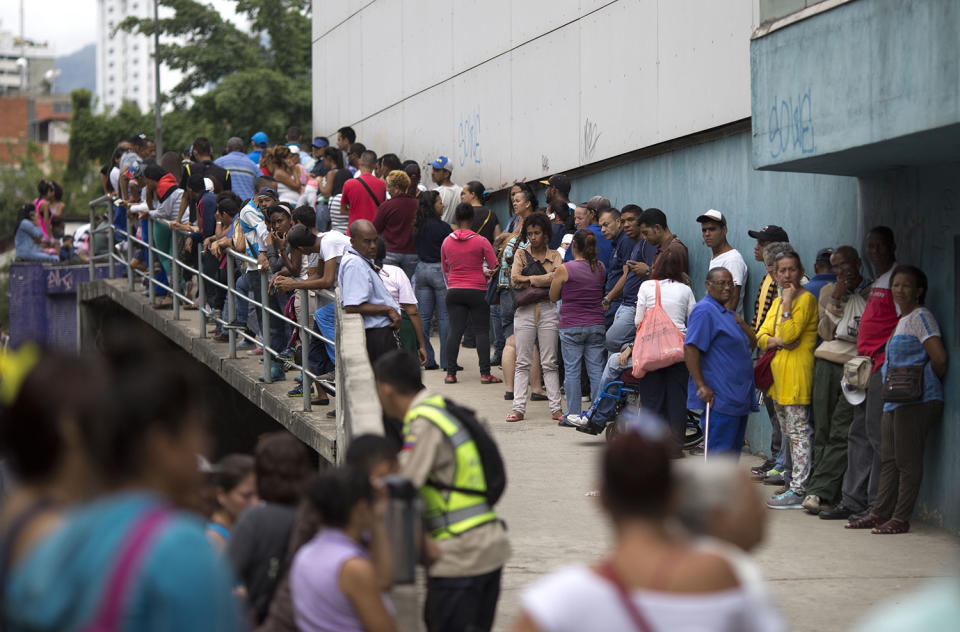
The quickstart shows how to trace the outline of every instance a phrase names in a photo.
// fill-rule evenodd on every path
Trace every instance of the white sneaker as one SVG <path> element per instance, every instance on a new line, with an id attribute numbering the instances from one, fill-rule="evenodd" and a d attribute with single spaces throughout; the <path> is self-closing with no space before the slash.
<path id="1" fill-rule="evenodd" d="M 581 414 L 568 414 L 560 424 L 561 425 L 569 427 L 580 427 L 587 423 L 587 419 Z"/>

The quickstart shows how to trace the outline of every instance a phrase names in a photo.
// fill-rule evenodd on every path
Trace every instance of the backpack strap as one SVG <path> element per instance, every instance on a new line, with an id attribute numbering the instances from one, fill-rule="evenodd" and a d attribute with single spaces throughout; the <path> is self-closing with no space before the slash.
<path id="1" fill-rule="evenodd" d="M 381 203 L 377 198 L 367 183 L 363 179 L 361 175 L 360 177 L 356 178 L 362 185 L 366 190 L 370 196 L 374 203 L 376 207 L 379 207 Z"/>
<path id="2" fill-rule="evenodd" d="M 120 628 L 119 623 L 127 605 L 130 590 L 133 584 L 133 580 L 140 568 L 148 550 L 162 526 L 168 522 L 173 512 L 166 507 L 162 506 L 151 509 L 138 518 L 131 529 L 126 533 L 115 557 L 103 592 L 91 625 L 85 627 L 88 632 L 114 631 Z"/>

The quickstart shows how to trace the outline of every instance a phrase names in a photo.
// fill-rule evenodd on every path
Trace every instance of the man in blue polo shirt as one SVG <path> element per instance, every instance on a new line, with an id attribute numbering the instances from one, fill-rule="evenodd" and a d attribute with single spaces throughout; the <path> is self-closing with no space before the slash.
<path id="1" fill-rule="evenodd" d="M 357 220 L 350 225 L 351 248 L 342 256 L 338 273 L 338 285 L 340 289 L 342 306 L 347 313 L 361 313 L 365 330 L 367 352 L 371 363 L 389 351 L 397 348 L 397 332 L 401 323 L 400 306 L 384 285 L 379 275 L 379 269 L 373 262 L 377 249 L 377 232 L 371 221 Z"/>
<path id="2" fill-rule="evenodd" d="M 756 338 L 752 328 L 736 313 L 724 307 L 733 293 L 734 283 L 730 270 L 720 267 L 709 269 L 706 281 L 707 295 L 691 311 L 688 317 L 685 341 L 685 361 L 690 374 L 687 406 L 691 409 L 705 409 L 709 403 L 709 433 L 706 449 L 708 455 L 722 454 L 738 458 L 742 448 L 749 413 L 755 409 L 752 352 L 756 344 Z M 707 423 L 708 414 L 702 418 Z"/>
<path id="3" fill-rule="evenodd" d="M 601 211 L 599 218 L 599 226 L 604 236 L 611 244 L 611 251 L 609 263 L 606 269 L 606 277 L 604 291 L 605 298 L 614 289 L 624 274 L 624 268 L 636 244 L 624 231 L 620 213 L 616 208 L 609 208 Z M 608 328 L 612 325 L 616 311 L 622 303 L 622 296 L 604 303 L 606 324 Z"/>
<path id="4" fill-rule="evenodd" d="M 261 174 L 258 165 L 243 152 L 244 145 L 242 139 L 238 137 L 231 137 L 227 142 L 225 147 L 226 153 L 222 156 L 214 160 L 214 164 L 227 170 L 230 174 L 231 188 L 243 201 L 253 198 L 255 181 Z"/>
<path id="5" fill-rule="evenodd" d="M 619 353 L 625 344 L 632 343 L 635 337 L 636 327 L 634 320 L 638 293 L 641 283 L 647 279 L 657 251 L 656 247 L 642 238 L 638 220 L 643 210 L 638 206 L 632 204 L 623 207 L 620 213 L 624 233 L 635 243 L 623 268 L 623 274 L 613 288 L 607 292 L 603 299 L 603 305 L 606 309 L 614 300 L 622 299 L 622 303 L 616 311 L 606 335 L 606 348 L 612 354 Z"/>

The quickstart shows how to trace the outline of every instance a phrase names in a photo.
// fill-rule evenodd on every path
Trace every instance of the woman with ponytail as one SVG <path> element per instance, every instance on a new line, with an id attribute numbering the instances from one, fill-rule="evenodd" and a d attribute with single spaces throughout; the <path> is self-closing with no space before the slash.
<path id="1" fill-rule="evenodd" d="M 572 427 L 580 425 L 581 403 L 581 361 L 585 364 L 591 387 L 591 401 L 596 398 L 605 364 L 605 329 L 604 312 L 601 302 L 606 274 L 604 264 L 598 261 L 597 241 L 595 235 L 587 229 L 581 229 L 574 234 L 571 245 L 574 259 L 557 268 L 550 289 L 550 300 L 560 301 L 559 314 L 559 334 L 565 371 L 564 388 L 567 401 L 567 414 L 558 425 Z"/>
<path id="2" fill-rule="evenodd" d="M 484 205 L 487 195 L 484 185 L 478 181 L 470 181 L 463 189 L 461 193 L 461 202 L 468 203 L 474 207 L 474 222 L 472 230 L 487 239 L 492 245 L 496 239 L 502 232 L 498 217 L 492 210 Z"/>
<path id="3" fill-rule="evenodd" d="M 446 306 L 447 287 L 441 267 L 441 247 L 447 236 L 452 233 L 452 227 L 441 219 L 443 208 L 439 194 L 435 191 L 423 191 L 417 198 L 418 204 L 413 226 L 413 240 L 417 252 L 418 262 L 415 269 L 415 293 L 420 313 L 427 360 L 424 370 L 436 370 L 441 366 L 446 367 L 446 352 L 445 348 L 449 325 L 449 318 Z M 439 349 L 436 355 L 431 343 L 429 329 L 434 313 L 437 315 L 439 327 Z"/>

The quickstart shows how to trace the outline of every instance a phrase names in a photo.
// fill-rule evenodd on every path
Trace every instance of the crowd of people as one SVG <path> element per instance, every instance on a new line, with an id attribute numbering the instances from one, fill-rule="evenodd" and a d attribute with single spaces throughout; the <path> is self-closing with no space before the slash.
<path id="1" fill-rule="evenodd" d="M 544 180 L 546 207 L 542 210 L 533 184 L 518 181 L 509 189 L 509 220 L 502 225 L 481 182 L 453 183 L 453 163 L 442 154 L 429 164 L 433 190 L 421 183 L 421 164 L 364 147 L 350 127 L 340 128 L 334 145 L 321 136 L 306 144 L 293 126 L 279 145 L 257 131 L 248 154 L 243 139 L 231 138 L 217 159 L 207 138 L 155 160 L 151 141 L 141 134 L 120 145 L 102 174 L 105 191 L 115 196 L 114 227 L 145 237 L 151 219 L 153 243 L 172 257 L 200 266 L 204 274 L 225 284 L 229 249 L 258 261 L 237 267 L 237 291 L 295 319 L 306 309 L 314 332 L 333 340 L 334 304 L 324 304 L 316 291 L 339 289 L 342 309 L 360 316 L 391 443 L 356 441 L 375 455 L 309 482 L 305 448 L 289 435 L 264 438 L 252 458 L 233 454 L 210 467 L 202 500 L 185 493 L 197 474 L 185 455 L 203 452 L 194 423 L 204 409 L 174 376 L 161 375 L 144 402 L 167 396 L 181 405 L 146 419 L 142 409 L 118 407 L 117 434 L 85 427 L 84 415 L 103 412 L 94 387 L 63 408 L 50 401 L 45 439 L 58 442 L 41 473 L 13 457 L 24 499 L 5 508 L 9 539 L 3 555 L 30 560 L 7 579 L 8 595 L 26 605 L 79 538 L 103 527 L 105 535 L 72 563 L 106 577 L 78 587 L 61 609 L 16 608 L 25 618 L 12 629 L 49 629 L 96 615 L 118 543 L 162 527 L 184 538 L 183 554 L 201 545 L 156 496 L 121 493 L 117 489 L 152 490 L 174 503 L 190 500 L 207 519 L 207 540 L 231 562 L 246 620 L 272 628 L 394 630 L 392 608 L 380 594 L 391 582 L 382 515 L 381 476 L 400 470 L 420 489 L 425 508 L 424 561 L 429 564 L 426 618 L 430 630 L 491 629 L 509 542 L 494 507 L 483 426 L 446 395 L 425 390 L 419 370 L 444 370 L 443 390 L 462 381 L 461 349 L 475 349 L 481 384 L 503 384 L 511 424 L 535 419 L 544 400 L 550 421 L 595 436 L 616 424 L 603 461 L 601 495 L 618 537 L 609 561 L 595 568 L 576 567 L 547 578 L 527 591 L 517 630 L 584 629 L 583 615 L 608 616 L 611 630 L 651 620 L 660 628 L 706 616 L 716 629 L 779 629 L 781 624 L 729 545 L 748 550 L 759 538 L 725 522 L 712 534 L 701 515 L 682 539 L 662 528 L 681 514 L 673 500 L 690 459 L 683 459 L 690 418 L 700 415 L 707 457 L 737 457 L 743 449 L 748 416 L 764 407 L 772 424 L 769 457 L 752 475 L 779 488 L 765 503 L 772 509 L 798 509 L 878 534 L 906 533 L 921 483 L 925 439 L 942 414 L 947 355 L 936 319 L 923 304 L 928 288 L 923 271 L 896 261 L 894 233 L 882 225 L 869 230 L 864 249 L 874 280 L 853 245 L 832 245 L 817 251 L 811 276 L 784 229 L 774 224 L 748 231 L 762 272 L 750 322 L 744 309 L 749 267 L 727 239 L 729 215 L 713 208 L 691 218 L 629 203 L 617 209 L 603 195 L 571 203 L 571 181 L 562 173 Z M 263 331 L 249 302 L 241 297 L 230 315 L 223 287 L 207 281 L 205 306 L 196 301 L 198 279 L 183 273 L 178 289 L 213 317 L 215 340 L 227 341 L 229 328 L 240 331 L 251 354 L 262 354 L 273 380 L 280 380 L 305 344 L 316 383 L 298 384 L 288 394 L 327 404 L 321 380 L 335 370 L 335 348 L 315 336 L 298 335 L 278 317 Z M 228 576 L 205 551 L 191 563 L 142 564 L 164 586 L 187 567 L 206 565 L 192 580 L 206 582 L 183 608 L 212 629 L 231 629 Z M 693 286 L 686 244 L 670 228 L 694 226 L 711 255 L 702 289 Z M 143 250 L 134 247 L 130 264 L 170 287 L 170 261 L 161 257 L 153 271 Z M 639 415 L 611 394 L 621 387 L 637 394 Z M 18 377 L 16 393 L 30 393 L 25 377 L 47 365 L 43 357 Z M 60 527 L 64 501 L 88 503 Z M 728 544 L 702 548 L 689 535 L 712 535 Z M 691 469 L 691 497 L 711 478 Z M 83 480 L 104 495 L 93 501 L 74 487 Z M 99 461 L 96 453 L 122 445 L 128 452 Z M 158 284 L 156 308 L 170 306 L 169 293 Z M 121 360 L 108 355 L 100 371 L 110 376 Z M 143 387 L 130 374 L 132 398 Z M 723 468 L 728 459 L 715 458 L 706 467 Z"/>
<path id="2" fill-rule="evenodd" d="M 89 228 L 85 229 L 82 234 L 66 234 L 64 194 L 62 186 L 56 182 L 43 179 L 37 183 L 37 197 L 18 208 L 14 238 L 15 256 L 18 261 L 30 262 L 75 264 L 86 262 L 88 257 L 105 254 L 107 250 L 107 235 L 99 232 L 90 239 Z M 105 218 L 101 216 L 96 219 L 98 224 Z"/>

